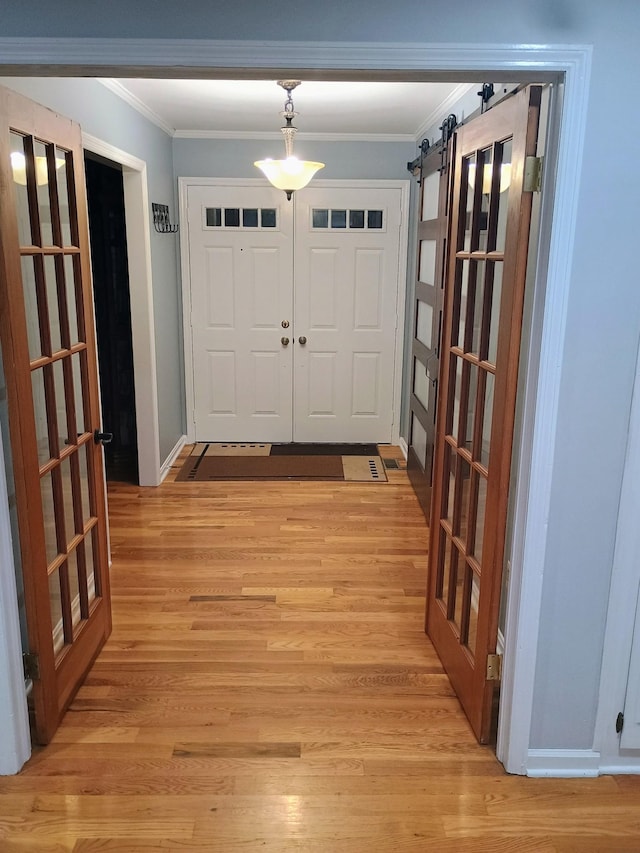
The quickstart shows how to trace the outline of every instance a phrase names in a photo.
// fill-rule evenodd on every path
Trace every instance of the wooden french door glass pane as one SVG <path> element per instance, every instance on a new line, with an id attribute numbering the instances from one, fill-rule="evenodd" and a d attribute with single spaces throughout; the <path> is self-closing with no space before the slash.
<path id="1" fill-rule="evenodd" d="M 509 207 L 509 196 L 511 189 L 511 185 L 512 167 L 511 163 L 512 155 L 512 140 L 507 138 L 502 145 L 497 146 L 497 150 L 499 154 L 500 170 L 500 180 L 496 232 L 495 249 L 499 252 L 504 252 L 505 246 L 507 219 L 507 215 Z"/>
<path id="2" fill-rule="evenodd" d="M 40 482 L 42 506 L 43 510 L 45 542 L 47 563 L 51 564 L 57 556 L 58 552 L 57 537 L 55 521 L 53 487 L 52 478 L 50 472 L 42 476 Z"/>
<path id="3" fill-rule="evenodd" d="M 33 164 L 35 168 L 36 185 L 39 214 L 38 219 L 33 222 L 32 229 L 39 224 L 40 232 L 39 239 L 33 241 L 35 245 L 49 246 L 54 244 L 53 233 L 53 226 L 49 177 L 48 150 L 52 148 L 35 139 L 33 143 L 34 155 L 33 159 L 27 154 L 27 161 L 28 167 Z"/>
<path id="4" fill-rule="evenodd" d="M 55 158 L 59 211 L 61 235 L 62 239 L 61 242 L 63 246 L 77 245 L 77 241 L 72 242 L 71 213 L 71 207 L 69 201 L 68 183 L 70 176 L 67 172 L 68 158 L 68 152 L 56 147 L 55 152 Z"/>
<path id="5" fill-rule="evenodd" d="M 30 257 L 22 257 L 21 262 L 25 307 L 28 317 L 37 319 L 38 311 L 38 291 L 34 266 L 34 259 Z M 27 327 L 29 349 L 29 353 L 31 360 L 38 358 L 42 353 L 42 348 L 39 325 L 37 322 L 30 322 Z"/>
<path id="6" fill-rule="evenodd" d="M 64 276 L 69 334 L 68 346 L 72 346 L 80 341 L 78 319 L 78 307 L 76 301 L 76 277 L 74 267 L 74 256 L 70 255 L 64 255 Z"/>
<path id="7" fill-rule="evenodd" d="M 31 231 L 31 225 L 29 215 L 29 202 L 27 189 L 25 145 L 23 136 L 16 133 L 10 133 L 10 158 L 15 186 L 16 209 L 19 241 L 21 245 L 28 245 L 32 242 Z"/>

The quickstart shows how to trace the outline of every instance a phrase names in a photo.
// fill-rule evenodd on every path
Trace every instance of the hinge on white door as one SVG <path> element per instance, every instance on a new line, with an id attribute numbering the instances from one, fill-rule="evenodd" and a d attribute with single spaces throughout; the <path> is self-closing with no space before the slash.
<path id="1" fill-rule="evenodd" d="M 615 726 L 616 733 L 619 734 L 622 732 L 624 723 L 624 716 L 623 712 L 619 712 L 617 716 Z"/>
<path id="2" fill-rule="evenodd" d="M 30 679 L 33 681 L 40 680 L 40 676 L 39 655 L 32 653 L 23 653 L 23 665 L 25 678 Z"/>
<path id="3" fill-rule="evenodd" d="M 525 158 L 525 163 L 523 181 L 523 192 L 540 192 L 542 185 L 543 157 L 529 156 Z"/>
<path id="4" fill-rule="evenodd" d="M 486 673 L 486 681 L 501 681 L 502 655 L 498 654 L 490 654 L 487 656 Z"/>

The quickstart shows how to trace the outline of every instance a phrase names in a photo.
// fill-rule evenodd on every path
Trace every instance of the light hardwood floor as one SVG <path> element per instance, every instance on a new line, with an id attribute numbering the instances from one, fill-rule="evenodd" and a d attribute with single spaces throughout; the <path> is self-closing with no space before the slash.
<path id="1" fill-rule="evenodd" d="M 423 629 L 427 531 L 405 472 L 390 472 L 390 484 L 299 483 L 172 483 L 174 474 L 157 490 L 114 484 L 109 491 L 113 556 L 114 631 L 49 747 L 37 750 L 21 775 L 0 780 L 0 852 L 83 853 L 170 851 L 214 851 L 218 853 L 402 853 L 406 851 L 585 853 L 640 850 L 640 778 L 625 777 L 578 780 L 535 780 L 505 775 L 491 748 L 478 746 Z"/>

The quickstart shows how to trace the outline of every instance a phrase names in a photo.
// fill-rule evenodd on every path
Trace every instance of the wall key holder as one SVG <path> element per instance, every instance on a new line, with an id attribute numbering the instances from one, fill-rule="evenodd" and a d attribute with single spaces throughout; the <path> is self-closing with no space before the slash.
<path id="1" fill-rule="evenodd" d="M 177 233 L 179 229 L 179 224 L 171 224 L 169 216 L 169 210 L 168 205 L 152 203 L 152 207 L 153 221 L 155 229 L 158 233 Z"/>

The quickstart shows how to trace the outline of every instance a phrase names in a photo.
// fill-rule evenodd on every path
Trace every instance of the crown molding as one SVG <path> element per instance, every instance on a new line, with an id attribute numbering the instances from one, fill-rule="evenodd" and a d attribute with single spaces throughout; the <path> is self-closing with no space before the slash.
<path id="1" fill-rule="evenodd" d="M 458 85 L 422 122 L 415 134 L 414 141 L 420 143 L 429 129 L 437 123 L 443 121 L 449 113 L 454 105 L 471 90 L 479 84 L 475 83 L 464 83 Z"/>
<path id="2" fill-rule="evenodd" d="M 109 78 L 96 78 L 98 82 L 111 91 L 128 104 L 139 113 L 170 136 L 174 135 L 175 129 L 166 122 L 142 101 L 117 80 Z"/>
<path id="3" fill-rule="evenodd" d="M 354 142 L 415 143 L 415 136 L 411 134 L 380 134 L 318 133 L 298 132 L 295 140 L 301 140 L 325 142 Z M 189 139 L 238 140 L 282 140 L 282 134 L 278 132 L 234 131 L 210 131 L 193 129 L 195 130 L 178 130 L 173 133 L 174 138 Z"/>

